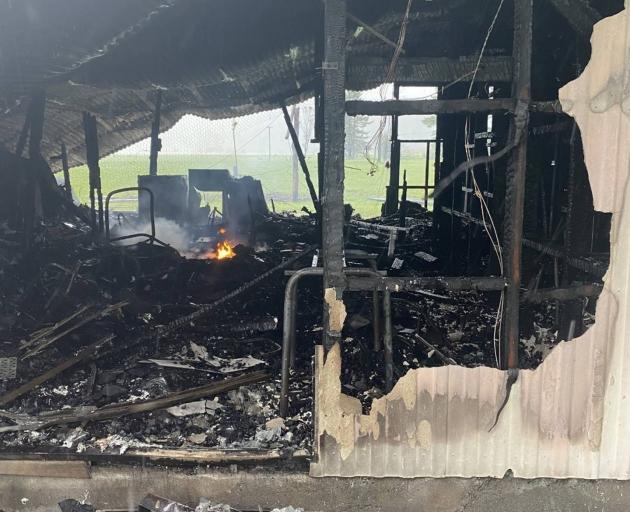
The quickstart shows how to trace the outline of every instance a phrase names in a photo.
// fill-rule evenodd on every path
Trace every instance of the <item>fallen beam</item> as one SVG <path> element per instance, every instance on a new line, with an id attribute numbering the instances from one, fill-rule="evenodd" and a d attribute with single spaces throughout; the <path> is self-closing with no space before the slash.
<path id="1" fill-rule="evenodd" d="M 64 413 L 52 415 L 43 414 L 35 417 L 18 417 L 14 415 L 2 414 L 20 423 L 12 426 L 0 427 L 0 433 L 25 430 L 36 430 L 56 425 L 100 421 L 135 414 L 159 410 L 215 395 L 247 385 L 258 383 L 268 379 L 269 375 L 263 371 L 259 371 L 194 388 L 169 394 L 161 398 L 148 400 L 132 403 L 126 403 L 109 405 L 87 413 L 78 413 L 74 410 Z"/>
<path id="2" fill-rule="evenodd" d="M 60 339 L 75 331 L 81 327 L 91 322 L 105 317 L 112 313 L 121 309 L 130 303 L 127 301 L 123 301 L 115 304 L 106 306 L 103 310 L 95 311 L 84 317 L 75 324 L 69 327 L 65 330 L 56 334 L 50 338 L 46 338 L 26 352 L 23 356 L 24 360 L 37 354 Z M 33 339 L 31 341 L 21 347 L 20 350 L 30 347 L 33 343 Z M 76 312 L 71 318 L 73 318 L 77 316 Z"/>
<path id="3" fill-rule="evenodd" d="M 143 458 L 156 461 L 173 460 L 187 462 L 220 463 L 228 463 L 259 462 L 275 460 L 294 459 L 305 459 L 311 455 L 307 450 L 297 450 L 293 452 L 278 449 L 268 450 L 181 450 L 159 449 L 152 449 L 150 450 L 129 450 L 124 454 L 131 457 Z"/>
<path id="4" fill-rule="evenodd" d="M 68 369 L 86 360 L 95 354 L 99 347 L 114 339 L 115 335 L 109 335 L 90 345 L 73 357 L 64 361 L 58 365 L 15 389 L 8 392 L 0 397 L 0 407 L 12 402 L 19 397 L 32 390 Z"/>
<path id="5" fill-rule="evenodd" d="M 174 320 L 168 324 L 157 329 L 157 336 L 161 337 L 171 332 L 189 324 L 193 321 L 204 316 L 221 304 L 229 301 L 255 286 L 277 272 L 291 266 L 304 256 L 311 253 L 315 249 L 312 246 L 307 248 L 299 254 L 295 255 L 249 282 L 237 288 L 210 304 L 203 306 L 194 312 Z"/>
<path id="6" fill-rule="evenodd" d="M 551 5 L 555 8 L 562 17 L 564 17 L 573 30 L 584 39 L 589 40 L 593 30 L 593 25 L 602 19 L 602 16 L 591 6 L 587 0 L 548 0 Z"/>
<path id="7" fill-rule="evenodd" d="M 191 463 L 217 464 L 260 463 L 283 460 L 300 461 L 305 461 L 311 457 L 310 451 L 305 449 L 254 449 L 250 450 L 242 449 L 173 449 L 163 448 L 127 450 L 123 454 L 97 450 L 89 450 L 79 453 L 74 450 L 56 448 L 52 451 L 42 451 L 14 452 L 0 451 L 0 468 L 4 465 L 5 461 L 56 462 L 76 461 L 81 462 L 92 462 L 100 464 L 111 463 L 144 463 L 151 461 L 158 463 L 168 462 L 170 465 L 185 466 Z"/>
<path id="8" fill-rule="evenodd" d="M 290 117 L 286 106 L 282 103 L 282 109 L 286 125 L 291 138 L 296 153 L 304 175 L 314 208 L 318 215 L 319 216 L 321 212 L 321 206 L 313 183 L 311 179 L 310 174 L 304 153 L 303 152 L 299 139 Z"/>

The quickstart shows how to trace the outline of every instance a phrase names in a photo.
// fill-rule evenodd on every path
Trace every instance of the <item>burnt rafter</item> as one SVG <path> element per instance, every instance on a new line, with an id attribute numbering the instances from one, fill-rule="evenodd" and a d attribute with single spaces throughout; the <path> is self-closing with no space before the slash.
<path id="1" fill-rule="evenodd" d="M 588 0 L 547 0 L 567 21 L 572 28 L 581 36 L 586 39 L 590 38 L 593 29 L 593 25 L 602 18 L 601 14 L 591 6 Z"/>
<path id="2" fill-rule="evenodd" d="M 249 2 L 220 0 L 213 2 L 194 0 L 187 2 L 144 0 L 132 3 L 116 0 L 106 6 L 94 0 L 63 0 L 64 8 L 37 0 L 0 5 L 0 19 L 10 21 L 0 35 L 0 47 L 16 49 L 0 54 L 0 124 L 0 144 L 13 148 L 24 119 L 28 97 L 35 86 L 47 86 L 47 121 L 42 141 L 42 153 L 47 159 L 58 154 L 61 142 L 66 143 L 70 167 L 84 162 L 85 149 L 81 129 L 81 111 L 88 111 L 98 117 L 100 150 L 103 157 L 150 135 L 155 86 L 164 88 L 161 130 L 169 129 L 186 112 L 211 119 L 235 117 L 275 108 L 281 101 L 289 105 L 312 95 L 320 73 L 315 57 L 315 46 L 323 19 L 323 4 L 306 0 Z M 484 9 L 471 0 L 446 0 L 439 2 L 417 2 L 411 11 L 407 47 L 396 78 L 409 83 L 438 74 L 439 82 L 453 81 L 473 68 L 471 62 L 458 56 L 471 53 L 469 42 L 451 38 L 437 27 L 459 21 L 472 29 L 484 24 L 484 13 L 493 2 L 483 0 Z M 366 30 L 356 31 L 357 24 L 349 19 L 347 25 L 348 87 L 362 90 L 380 85 L 386 73 L 393 48 Z M 347 11 L 394 42 L 406 1 L 385 2 L 349 0 Z M 491 56 L 484 62 L 479 76 L 508 78 L 512 70 L 504 57 Z M 61 170 L 60 161 L 55 161 L 54 170 Z M 28 17 L 29 7 L 38 16 Z"/>

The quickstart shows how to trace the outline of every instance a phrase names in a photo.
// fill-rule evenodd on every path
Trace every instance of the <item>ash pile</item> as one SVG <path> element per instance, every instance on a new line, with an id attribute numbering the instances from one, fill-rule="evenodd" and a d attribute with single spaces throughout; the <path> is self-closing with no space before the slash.
<path id="1" fill-rule="evenodd" d="M 109 243 L 80 221 L 68 216 L 37 225 L 28 251 L 22 251 L 22 233 L 3 224 L 0 229 L 0 441 L 3 452 L 67 452 L 120 454 L 166 448 L 204 448 L 295 451 L 309 448 L 312 416 L 310 398 L 291 418 L 278 419 L 280 335 L 278 318 L 282 318 L 284 271 L 310 264 L 311 245 L 315 240 L 315 222 L 311 217 L 269 214 L 257 219 L 255 244 L 230 243 L 226 234 L 214 251 L 182 254 L 157 238 L 125 245 Z M 310 395 L 310 383 L 303 383 L 304 395 Z M 230 248 L 221 256 L 220 247 Z"/>
<path id="2" fill-rule="evenodd" d="M 299 216 L 265 211 L 252 214 L 248 232 L 235 237 L 214 214 L 205 233 L 188 236 L 192 243 L 179 251 L 154 236 L 135 243 L 111 243 L 74 217 L 66 216 L 38 224 L 27 252 L 22 249 L 21 232 L 0 226 L 0 444 L 3 453 L 80 453 L 87 457 L 101 455 L 149 456 L 160 452 L 262 452 L 275 459 L 308 458 L 311 449 L 313 418 L 312 363 L 313 345 L 322 341 L 322 279 L 306 280 L 300 288 L 296 312 L 296 346 L 290 378 L 288 414 L 280 418 L 283 309 L 288 273 L 320 264 L 318 227 L 314 215 Z M 392 299 L 393 371 L 396 380 L 410 369 L 452 364 L 496 366 L 498 293 L 446 292 L 419 289 L 396 294 Z M 434 276 L 443 271 L 433 240 L 432 213 L 418 206 L 401 215 L 364 220 L 346 210 L 346 265 L 394 276 Z M 348 315 L 343 334 L 343 392 L 361 399 L 365 410 L 388 391 L 382 341 L 382 316 L 368 292 L 349 292 L 345 299 Z M 531 310 L 533 330 L 521 340 L 523 367 L 535 367 L 557 341 L 553 305 L 546 302 Z M 121 217 L 108 218 L 115 227 Z"/>

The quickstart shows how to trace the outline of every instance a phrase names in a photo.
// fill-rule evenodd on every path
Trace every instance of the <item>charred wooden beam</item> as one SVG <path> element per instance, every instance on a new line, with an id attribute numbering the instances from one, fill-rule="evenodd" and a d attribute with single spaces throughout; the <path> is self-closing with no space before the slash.
<path id="1" fill-rule="evenodd" d="M 153 120 L 151 130 L 150 161 L 149 170 L 149 174 L 153 176 L 157 175 L 158 169 L 158 154 L 161 149 L 161 139 L 159 138 L 161 118 L 162 96 L 162 90 L 158 89 L 156 96 L 156 101 Z"/>
<path id="2" fill-rule="evenodd" d="M 70 177 L 69 172 L 68 156 L 66 146 L 64 142 L 61 145 L 61 155 L 60 153 L 61 160 L 64 179 L 64 188 L 67 196 L 69 200 L 72 200 L 72 190 Z"/>
<path id="3" fill-rule="evenodd" d="M 402 57 L 398 60 L 393 81 L 398 84 L 405 85 L 428 85 L 445 84 L 460 80 L 464 81 L 473 75 L 477 62 L 478 56 L 467 56 L 459 58 L 433 57 Z M 391 58 L 385 57 L 372 57 L 358 56 L 348 58 L 347 69 L 347 87 L 351 89 L 359 87 L 376 87 L 380 85 L 386 80 L 391 62 Z M 512 62 L 510 56 L 484 56 L 475 79 L 480 82 L 512 82 Z"/>
<path id="4" fill-rule="evenodd" d="M 297 156 L 305 178 L 307 185 L 315 210 L 319 216 L 321 207 L 314 185 L 311 179 L 310 174 L 304 153 L 303 153 L 297 132 L 291 120 L 287 107 L 283 103 L 282 109 L 286 125 L 293 143 L 294 149 Z"/>
<path id="5" fill-rule="evenodd" d="M 369 101 L 360 100 L 346 102 L 346 111 L 348 115 L 353 116 L 363 115 L 372 116 L 387 116 L 394 115 L 398 116 L 411 115 L 430 115 L 464 113 L 468 113 L 512 111 L 515 105 L 514 99 L 502 99 L 487 100 L 473 99 L 437 100 L 403 100 Z"/>
<path id="6" fill-rule="evenodd" d="M 586 40 L 590 39 L 594 24 L 601 20 L 602 16 L 589 4 L 588 0 L 548 0 L 551 5 L 557 10 L 559 14 L 563 16 L 576 33 Z"/>
<path id="7" fill-rule="evenodd" d="M 503 244 L 504 248 L 504 272 L 508 280 L 508 286 L 506 290 L 503 337 L 503 367 L 513 369 L 518 368 L 519 316 L 523 225 L 526 169 L 527 163 L 528 110 L 521 110 L 519 116 L 514 117 L 511 128 L 512 135 L 520 129 L 521 135 L 510 157 L 506 179 L 506 189 Z M 531 98 L 531 85 L 533 0 L 515 0 L 514 17 L 514 34 L 513 51 L 514 67 L 513 96 L 519 103 L 529 105 Z"/>
<path id="8" fill-rule="evenodd" d="M 351 116 L 367 115 L 372 116 L 379 116 L 428 115 L 451 114 L 482 113 L 515 112 L 517 103 L 511 98 L 497 98 L 492 100 L 484 99 L 423 100 L 397 100 L 375 101 L 355 100 L 346 102 L 347 114 Z M 530 112 L 557 114 L 564 112 L 561 103 L 557 101 L 532 101 L 527 105 Z"/>
<path id="9" fill-rule="evenodd" d="M 202 386 L 173 393 L 160 398 L 131 403 L 124 403 L 105 406 L 87 413 L 72 410 L 53 415 L 49 414 L 33 417 L 20 417 L 3 413 L 7 417 L 16 420 L 17 424 L 13 426 L 0 427 L 0 432 L 27 430 L 34 430 L 51 426 L 86 422 L 99 421 L 163 409 L 214 395 L 267 380 L 269 376 L 265 371 L 259 371 L 215 382 Z"/>
<path id="10" fill-rule="evenodd" d="M 103 202 L 101 182 L 101 177 L 99 161 L 99 150 L 96 117 L 88 112 L 83 112 L 83 124 L 85 136 L 86 150 L 86 160 L 89 172 L 90 203 L 91 209 L 91 223 L 93 229 L 97 230 L 97 206 L 98 208 L 98 231 L 103 233 L 104 223 Z"/>
<path id="11" fill-rule="evenodd" d="M 56 448 L 52 451 L 44 451 L 40 450 L 11 452 L 4 450 L 0 452 L 1 467 L 6 461 L 27 462 L 70 462 L 68 461 L 107 463 L 146 463 L 146 461 L 167 462 L 171 465 L 188 466 L 191 462 L 209 464 L 242 463 L 255 462 L 259 463 L 285 460 L 305 461 L 311 457 L 309 450 L 271 449 L 232 450 L 210 449 L 164 449 L 152 448 L 132 450 L 128 450 L 123 454 L 87 450 L 78 454 L 75 450 Z"/>
<path id="12" fill-rule="evenodd" d="M 324 346 L 328 349 L 341 338 L 341 326 L 332 321 L 335 312 L 342 307 L 343 294 L 345 286 L 343 254 L 344 244 L 344 152 L 345 126 L 345 92 L 346 0 L 325 0 L 324 15 L 324 62 L 322 67 L 323 79 L 324 143 L 323 189 L 321 197 L 322 207 L 322 248 L 324 271 L 324 291 L 325 295 L 324 318 Z"/>
<path id="13" fill-rule="evenodd" d="M 311 253 L 315 247 L 308 247 L 303 251 L 295 255 L 273 268 L 228 293 L 222 297 L 211 303 L 201 307 L 192 313 L 178 318 L 163 326 L 158 329 L 156 335 L 162 337 L 169 333 L 188 325 L 195 320 L 206 315 L 220 305 L 225 303 L 231 300 L 257 285 L 277 272 L 293 265 L 301 258 Z"/>
<path id="14" fill-rule="evenodd" d="M 8 392 L 0 397 L 0 407 L 12 402 L 21 396 L 34 389 L 70 368 L 71 368 L 93 356 L 100 347 L 114 338 L 114 335 L 109 335 L 88 346 L 73 357 L 65 360 L 61 363 L 26 383 Z"/>

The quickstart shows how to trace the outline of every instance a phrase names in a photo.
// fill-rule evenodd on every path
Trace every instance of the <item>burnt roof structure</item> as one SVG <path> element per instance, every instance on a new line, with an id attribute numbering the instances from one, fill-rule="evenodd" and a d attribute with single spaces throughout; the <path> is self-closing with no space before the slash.
<path id="1" fill-rule="evenodd" d="M 317 58 L 322 37 L 322 2 L 309 0 L 211 1 L 143 0 L 131 3 L 121 0 L 104 3 L 97 0 L 65 0 L 53 3 L 42 0 L 3 3 L 0 7 L 0 143 L 12 151 L 24 120 L 30 94 L 39 89 L 47 90 L 47 114 L 42 149 L 45 158 L 57 154 L 62 141 L 67 145 L 71 165 L 83 163 L 85 154 L 81 114 L 84 109 L 97 116 L 102 156 L 110 154 L 149 135 L 156 88 L 163 88 L 162 129 L 170 128 L 183 114 L 190 113 L 213 119 L 246 115 L 310 97 L 320 76 L 321 59 Z M 474 68 L 474 53 L 483 41 L 482 27 L 490 22 L 495 6 L 493 1 L 445 0 L 437 2 L 416 2 L 408 27 L 406 51 L 398 73 L 413 75 L 415 79 L 442 77 L 445 83 Z M 347 87 L 359 90 L 376 86 L 384 80 L 393 49 L 367 30 L 349 30 Z M 395 42 L 406 3 L 399 0 L 392 2 L 350 1 L 350 13 Z M 510 56 L 510 14 L 507 8 L 491 42 L 494 56 Z M 492 57 L 486 61 L 480 73 L 510 79 L 510 60 Z"/>

